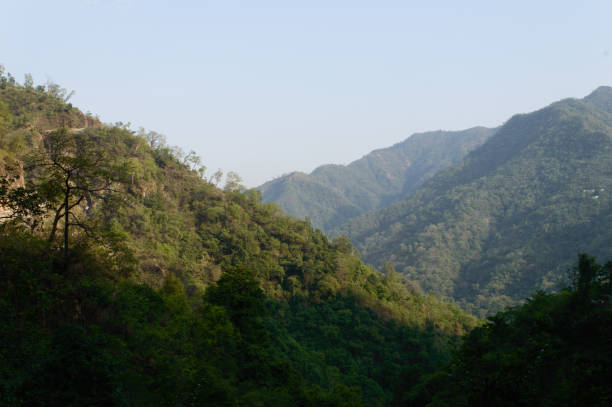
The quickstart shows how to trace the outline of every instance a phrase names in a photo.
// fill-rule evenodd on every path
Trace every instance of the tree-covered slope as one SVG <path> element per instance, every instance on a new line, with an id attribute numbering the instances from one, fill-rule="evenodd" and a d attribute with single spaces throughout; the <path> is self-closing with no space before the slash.
<path id="1" fill-rule="evenodd" d="M 556 294 L 537 293 L 527 300 L 526 304 L 508 309 L 489 318 L 488 323 L 469 333 L 450 366 L 428 377 L 406 394 L 406 405 L 415 406 L 609 406 L 612 401 L 612 389 L 609 384 L 612 379 L 612 342 L 612 261 L 601 267 L 586 255 L 580 255 L 573 285 Z"/>
<path id="2" fill-rule="evenodd" d="M 415 134 L 404 141 L 388 148 L 376 150 L 346 166 L 340 165 L 325 165 L 317 168 L 310 174 L 295 172 L 268 182 L 258 188 L 262 193 L 264 202 L 273 202 L 281 206 L 291 215 L 302 218 L 306 217 L 310 218 L 314 226 L 328 231 L 365 212 L 387 206 L 392 202 L 410 195 L 428 179 L 440 170 L 458 162 L 470 151 L 484 142 L 496 130 L 482 127 L 476 127 L 468 130 L 453 132 L 439 131 Z"/>
<path id="3" fill-rule="evenodd" d="M 462 162 L 436 175 L 411 197 L 384 210 L 368 214 L 351 222 L 338 231 L 351 237 L 367 262 L 378 265 L 389 260 L 394 263 L 399 272 L 420 283 L 424 290 L 453 298 L 466 308 L 481 313 L 490 312 L 514 303 L 538 290 L 554 288 L 563 278 L 577 252 L 588 252 L 605 259 L 612 257 L 612 113 L 610 106 L 612 99 L 612 88 L 602 87 L 582 100 L 570 99 L 561 101 L 533 113 L 514 116 L 480 147 L 468 154 Z"/>
<path id="4" fill-rule="evenodd" d="M 267 405 L 357 406 L 396 405 L 406 385 L 450 358 L 449 345 L 474 326 L 476 319 L 451 305 L 421 292 L 387 265 L 385 275 L 364 264 L 346 237 L 331 241 L 305 221 L 286 216 L 275 204 L 261 204 L 258 191 L 246 191 L 230 181 L 223 191 L 202 175 L 196 158 L 166 145 L 156 132 L 135 132 L 122 125 L 103 125 L 69 105 L 61 88 L 21 85 L 0 73 L 0 398 L 1 405 L 100 405 L 204 405 L 237 406 Z"/>

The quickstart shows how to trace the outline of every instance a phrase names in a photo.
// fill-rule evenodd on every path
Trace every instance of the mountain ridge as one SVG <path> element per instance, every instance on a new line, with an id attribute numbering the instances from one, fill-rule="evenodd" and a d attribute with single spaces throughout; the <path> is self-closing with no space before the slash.
<path id="1" fill-rule="evenodd" d="M 268 182 L 256 188 L 262 192 L 264 202 L 274 202 L 282 206 L 289 214 L 299 217 L 308 217 L 314 225 L 328 231 L 352 218 L 368 211 L 386 206 L 392 202 L 413 193 L 420 185 L 439 170 L 459 161 L 469 151 L 479 145 L 497 130 L 479 126 L 460 131 L 436 131 L 414 134 L 403 141 L 386 148 L 377 149 L 347 165 L 328 164 L 318 167 L 309 174 L 294 172 Z"/>

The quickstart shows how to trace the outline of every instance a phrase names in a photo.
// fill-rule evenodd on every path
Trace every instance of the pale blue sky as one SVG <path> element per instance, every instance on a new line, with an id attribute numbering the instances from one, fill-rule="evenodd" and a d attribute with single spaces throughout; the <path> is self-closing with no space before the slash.
<path id="1" fill-rule="evenodd" d="M 32 73 L 36 82 L 54 81 L 76 93 L 71 101 L 83 110 L 98 114 L 104 122 L 129 121 L 135 129 L 141 126 L 165 134 L 170 144 L 197 151 L 211 172 L 218 168 L 237 171 L 250 187 L 292 170 L 309 171 L 324 163 L 347 163 L 377 148 L 389 146 L 419 131 L 500 125 L 514 113 L 530 111 L 564 97 L 582 97 L 600 85 L 612 85 L 612 1 L 340 1 L 264 1 L 18 0 L 0 0 L 0 62 L 22 82 L 24 73 Z"/>

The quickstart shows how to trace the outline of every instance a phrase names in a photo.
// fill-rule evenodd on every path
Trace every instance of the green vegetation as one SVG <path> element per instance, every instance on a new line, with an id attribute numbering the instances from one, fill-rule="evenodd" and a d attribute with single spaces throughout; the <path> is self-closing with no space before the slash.
<path id="1" fill-rule="evenodd" d="M 8 76 L 0 75 L 0 212 L 0 382 L 0 404 L 9 406 L 98 405 L 356 406 L 397 405 L 407 385 L 449 361 L 451 346 L 477 323 L 475 318 L 422 292 L 387 265 L 383 274 L 364 264 L 346 237 L 331 241 L 308 222 L 285 216 L 275 204 L 261 204 L 258 191 L 244 191 L 236 174 L 229 175 L 224 191 L 215 186 L 221 173 L 208 177 L 198 158 L 167 146 L 158 133 L 132 130 L 121 124 L 107 126 L 69 106 L 65 91 L 55 85 L 35 88 L 29 80 L 21 86 Z"/>
<path id="2" fill-rule="evenodd" d="M 278 178 L 257 188 L 262 192 L 264 202 L 273 202 L 281 206 L 291 215 L 302 218 L 308 217 L 316 227 L 328 232 L 355 217 L 372 210 L 383 208 L 400 199 L 405 199 L 436 173 L 462 160 L 468 152 L 480 145 L 497 130 L 481 127 L 477 127 L 463 131 L 453 132 L 437 131 L 413 135 L 404 141 L 386 149 L 376 150 L 346 166 L 338 165 L 327 165 L 316 168 L 310 175 L 297 172 Z"/>
<path id="3" fill-rule="evenodd" d="M 457 301 L 463 308 L 482 316 L 516 303 L 538 290 L 549 291 L 564 285 L 565 272 L 578 252 L 588 252 L 600 258 L 612 258 L 612 175 L 610 171 L 612 159 L 612 89 L 603 87 L 582 100 L 568 99 L 533 113 L 513 117 L 480 147 L 471 152 L 461 163 L 442 171 L 427 182 L 407 200 L 393 204 L 389 208 L 357 218 L 335 232 L 348 234 L 368 263 L 381 266 L 388 261 L 393 262 L 398 272 L 419 283 L 424 290 Z"/>
<path id="4" fill-rule="evenodd" d="M 407 405 L 426 406 L 608 406 L 612 401 L 612 368 L 610 364 L 612 357 L 612 262 L 600 267 L 590 256 L 580 255 L 573 287 L 554 295 L 539 292 L 530 298 L 525 305 L 511 308 L 490 318 L 486 324 L 474 330 L 468 335 L 453 361 L 447 368 L 429 376 L 407 394 Z"/>
<path id="5" fill-rule="evenodd" d="M 573 287 L 554 295 L 539 292 L 524 305 L 504 311 L 479 328 L 476 319 L 453 305 L 440 301 L 397 273 L 391 263 L 382 263 L 383 274 L 364 264 L 346 236 L 331 241 L 308 222 L 287 216 L 274 204 L 262 204 L 259 191 L 245 191 L 237 174 L 229 174 L 224 190 L 217 188 L 221 172 L 208 177 L 198 157 L 167 146 L 159 134 L 106 125 L 68 105 L 65 91 L 53 84 L 35 88 L 30 79 L 21 85 L 0 73 L 0 406 L 275 406 L 534 405 L 608 405 L 612 397 L 610 391 L 612 263 L 600 266 L 583 254 L 573 277 Z M 601 140 L 597 152 L 576 144 L 566 158 L 572 169 L 593 172 L 592 155 L 607 159 L 607 126 L 594 133 L 608 113 L 601 111 L 578 129 L 587 140 Z M 482 177 L 467 167 L 486 168 L 475 153 L 463 165 L 433 179 L 416 197 L 423 200 L 429 188 L 445 191 L 444 181 Z M 606 247 L 605 223 L 577 236 Z M 596 202 L 590 189 L 581 198 Z M 527 151 L 541 151 L 527 142 Z M 576 153 L 585 155 L 578 167 Z"/>

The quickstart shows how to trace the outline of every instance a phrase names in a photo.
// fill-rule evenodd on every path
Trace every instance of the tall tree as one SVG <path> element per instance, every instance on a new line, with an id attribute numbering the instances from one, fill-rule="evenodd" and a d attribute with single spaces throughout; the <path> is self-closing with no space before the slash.
<path id="1" fill-rule="evenodd" d="M 94 138 L 87 134 L 72 134 L 64 127 L 45 136 L 41 146 L 27 157 L 28 169 L 34 171 L 36 182 L 35 188 L 52 209 L 53 217 L 48 238 L 50 242 L 55 240 L 58 228 L 63 220 L 63 248 L 65 264 L 67 263 L 69 252 L 69 240 L 71 227 L 75 226 L 88 232 L 87 217 L 98 200 L 106 201 L 115 197 L 115 184 L 123 180 L 128 175 L 128 165 L 124 162 L 119 162 L 114 159 L 111 152 L 101 148 Z"/>

